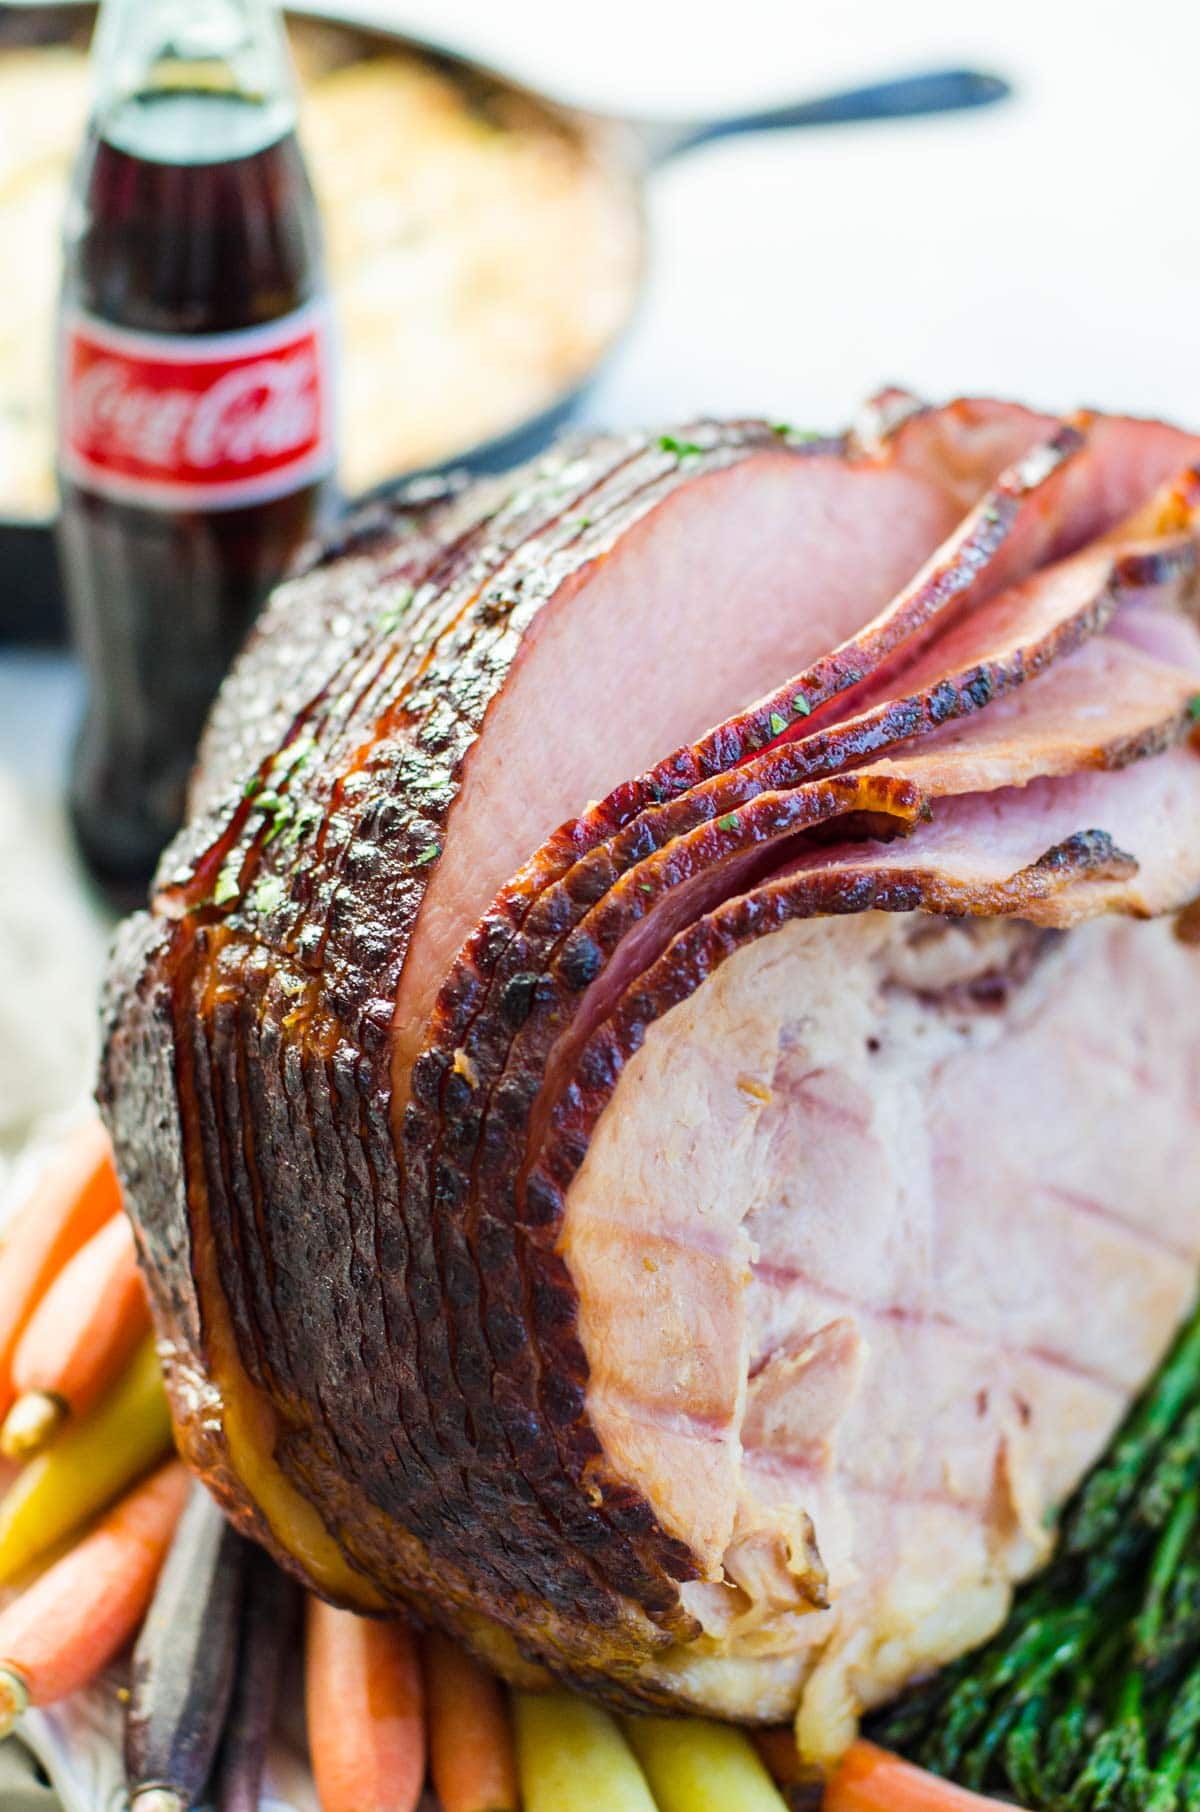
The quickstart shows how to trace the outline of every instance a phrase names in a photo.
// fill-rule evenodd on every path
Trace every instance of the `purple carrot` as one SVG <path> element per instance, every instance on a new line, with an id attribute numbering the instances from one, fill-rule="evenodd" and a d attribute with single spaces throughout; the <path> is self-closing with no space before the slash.
<path id="1" fill-rule="evenodd" d="M 217 1766 L 215 1798 L 216 1812 L 258 1812 L 268 1741 L 275 1716 L 284 1659 L 298 1628 L 299 1591 L 292 1582 L 262 1551 L 256 1551 L 250 1562 L 242 1618 L 238 1670 L 223 1743 Z"/>
<path id="2" fill-rule="evenodd" d="M 238 1632 L 250 1545 L 232 1529 L 202 1485 L 194 1483 L 134 1653 L 133 1686 L 126 1719 L 125 1758 L 133 1812 L 183 1812 L 201 1800 L 225 1726 L 236 1670 Z"/>

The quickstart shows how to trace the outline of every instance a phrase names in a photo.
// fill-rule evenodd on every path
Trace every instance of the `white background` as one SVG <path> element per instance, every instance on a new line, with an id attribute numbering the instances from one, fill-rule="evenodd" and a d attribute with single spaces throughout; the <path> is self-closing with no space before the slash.
<path id="1" fill-rule="evenodd" d="M 731 141 L 700 150 L 653 179 L 650 202 L 654 265 L 641 321 L 591 407 L 595 418 L 624 423 L 705 410 L 765 413 L 819 426 L 841 423 L 863 392 L 888 379 L 939 394 L 992 389 L 1062 408 L 1082 401 L 1200 420 L 1200 7 L 1192 0 L 858 0 L 727 0 L 720 7 L 653 0 L 605 0 L 582 6 L 531 0 L 408 0 L 404 3 L 363 7 L 463 47 L 580 102 L 644 113 L 705 112 L 784 100 L 918 67 L 970 61 L 1008 74 L 1020 98 L 997 110 L 957 118 Z"/>

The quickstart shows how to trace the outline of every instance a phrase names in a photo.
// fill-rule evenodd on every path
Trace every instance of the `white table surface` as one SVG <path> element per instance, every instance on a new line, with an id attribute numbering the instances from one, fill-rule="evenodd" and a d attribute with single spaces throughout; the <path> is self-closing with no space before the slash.
<path id="1" fill-rule="evenodd" d="M 640 326 L 591 404 L 596 419 L 625 423 L 705 410 L 765 412 L 799 422 L 842 423 L 860 395 L 887 379 L 940 395 L 966 389 L 1002 391 L 1063 409 L 1083 401 L 1200 419 L 1200 215 L 1194 178 L 1200 147 L 1200 8 L 1189 0 L 1005 0 L 750 0 L 686 7 L 663 0 L 608 0 L 594 9 L 518 0 L 488 7 L 482 0 L 365 0 L 361 8 L 469 49 L 578 102 L 634 112 L 687 114 L 771 103 L 914 68 L 971 62 L 1009 75 L 1020 98 L 995 111 L 868 129 L 835 129 L 724 142 L 698 151 L 656 177 L 650 198 L 655 260 Z"/>

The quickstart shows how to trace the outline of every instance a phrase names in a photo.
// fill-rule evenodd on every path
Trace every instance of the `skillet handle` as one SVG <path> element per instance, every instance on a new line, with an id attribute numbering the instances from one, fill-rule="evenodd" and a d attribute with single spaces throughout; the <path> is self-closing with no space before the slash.
<path id="1" fill-rule="evenodd" d="M 641 121 L 635 127 L 647 164 L 652 168 L 701 144 L 742 133 L 877 121 L 955 111 L 989 105 L 1008 97 L 1013 92 L 1009 83 L 997 75 L 969 69 L 951 69 L 917 74 L 802 102 L 736 115 L 688 121 Z"/>

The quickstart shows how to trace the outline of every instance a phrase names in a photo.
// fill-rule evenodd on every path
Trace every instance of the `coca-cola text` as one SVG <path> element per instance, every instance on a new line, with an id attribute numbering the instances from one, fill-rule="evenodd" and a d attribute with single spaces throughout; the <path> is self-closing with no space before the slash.
<path id="1" fill-rule="evenodd" d="M 319 307 L 304 309 L 266 328 L 208 338 L 151 336 L 126 332 L 80 314 L 69 314 L 64 323 L 60 393 L 60 456 L 63 472 L 97 492 L 160 507 L 231 507 L 280 495 L 329 468 L 332 414 L 324 313 Z"/>

